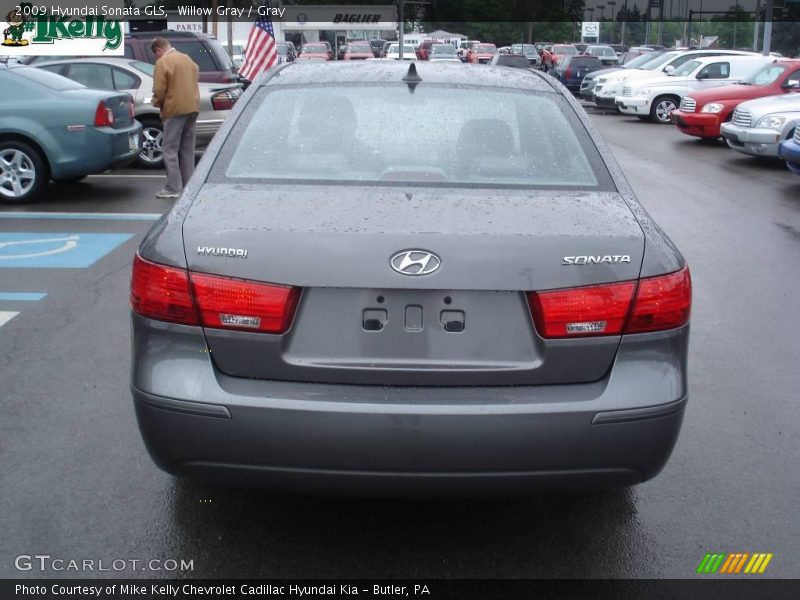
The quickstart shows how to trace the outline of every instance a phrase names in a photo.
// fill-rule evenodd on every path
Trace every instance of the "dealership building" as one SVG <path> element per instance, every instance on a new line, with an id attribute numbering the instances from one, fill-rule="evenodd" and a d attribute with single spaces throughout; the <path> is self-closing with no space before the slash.
<path id="1" fill-rule="evenodd" d="M 360 39 L 396 39 L 398 28 L 397 5 L 296 5 L 278 6 L 284 11 L 282 17 L 272 17 L 276 39 L 291 41 L 298 47 L 307 42 L 328 41 L 335 48 L 349 40 Z M 131 20 L 130 30 L 157 30 L 168 29 L 212 34 L 225 45 L 230 35 L 235 44 L 246 41 L 255 20 L 229 20 L 224 17 L 211 17 L 204 22 L 199 19 L 188 20 L 178 15 L 176 11 L 167 11 L 167 19 Z"/>

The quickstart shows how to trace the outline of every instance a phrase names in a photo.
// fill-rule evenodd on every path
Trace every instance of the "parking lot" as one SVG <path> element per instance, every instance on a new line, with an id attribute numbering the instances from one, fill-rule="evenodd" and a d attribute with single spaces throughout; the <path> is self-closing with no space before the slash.
<path id="1" fill-rule="evenodd" d="M 779 161 L 762 161 L 681 135 L 673 126 L 658 126 L 589 107 L 591 115 L 643 204 L 687 257 L 694 283 L 689 406 L 677 447 L 663 472 L 653 480 L 630 490 L 499 500 L 387 500 L 297 497 L 175 481 L 152 464 L 139 437 L 129 391 L 130 330 L 128 297 L 131 259 L 145 232 L 172 203 L 153 196 L 163 185 L 162 172 L 127 169 L 89 178 L 77 185 L 53 186 L 43 201 L 19 207 L 0 206 L 0 426 L 2 539 L 0 543 L 0 577 L 83 575 L 65 572 L 21 573 L 13 567 L 16 555 L 42 553 L 62 558 L 193 560 L 193 570 L 175 572 L 126 570 L 114 574 L 135 577 L 561 577 L 691 577 L 706 552 L 774 552 L 766 577 L 800 577 L 800 521 L 797 516 L 800 415 L 800 360 L 797 263 L 800 258 L 800 180 Z"/>

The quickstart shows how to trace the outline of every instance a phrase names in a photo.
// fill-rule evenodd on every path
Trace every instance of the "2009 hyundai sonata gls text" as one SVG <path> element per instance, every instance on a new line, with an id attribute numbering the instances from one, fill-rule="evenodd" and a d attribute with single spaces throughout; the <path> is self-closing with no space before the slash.
<path id="1" fill-rule="evenodd" d="M 643 209 L 584 113 L 561 85 L 541 73 L 502 68 L 467 69 L 455 64 L 307 64 L 276 67 L 251 86 L 218 134 L 176 206 L 147 234 L 134 261 L 131 293 L 133 330 L 132 390 L 141 434 L 156 464 L 173 474 L 215 481 L 252 482 L 283 490 L 358 493 L 506 493 L 552 486 L 626 486 L 653 478 L 666 463 L 678 436 L 687 399 L 686 371 L 691 285 L 684 258 Z"/>

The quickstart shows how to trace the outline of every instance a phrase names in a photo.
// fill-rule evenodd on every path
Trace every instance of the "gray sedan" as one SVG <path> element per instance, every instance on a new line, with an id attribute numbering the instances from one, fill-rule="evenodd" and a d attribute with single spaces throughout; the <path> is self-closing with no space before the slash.
<path id="1" fill-rule="evenodd" d="M 279 489 L 374 494 L 504 494 L 550 487 L 629 486 L 654 477 L 668 460 L 680 430 L 687 399 L 687 361 L 691 284 L 686 261 L 642 207 L 581 107 L 557 81 L 537 71 L 496 67 L 468 70 L 457 64 L 382 62 L 280 65 L 254 82 L 212 143 L 178 202 L 144 239 L 134 259 L 131 295 L 133 332 L 132 391 L 140 432 L 155 463 L 172 474 L 223 482 L 257 483 Z"/>
<path id="2" fill-rule="evenodd" d="M 161 149 L 163 126 L 159 116 L 159 109 L 151 105 L 154 65 L 126 58 L 96 58 L 89 58 L 36 62 L 35 66 L 61 75 L 95 89 L 127 91 L 135 98 L 135 117 L 142 125 L 142 149 L 137 159 L 141 166 L 156 168 L 163 166 L 163 155 Z M 241 94 L 241 86 L 237 84 L 221 84 L 200 82 L 200 112 L 198 116 L 196 129 L 197 147 L 201 149 L 207 146 Z"/>

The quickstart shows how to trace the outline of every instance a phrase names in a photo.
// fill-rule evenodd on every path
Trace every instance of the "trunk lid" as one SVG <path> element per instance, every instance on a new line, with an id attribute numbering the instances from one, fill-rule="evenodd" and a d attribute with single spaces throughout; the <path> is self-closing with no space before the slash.
<path id="1" fill-rule="evenodd" d="M 183 222 L 185 247 L 189 270 L 226 276 L 303 287 L 303 294 L 291 329 L 283 336 L 205 329 L 213 359 L 221 370 L 235 376 L 306 381 L 411 385 L 502 385 L 592 381 L 604 376 L 614 358 L 619 336 L 545 341 L 534 331 L 524 292 L 637 279 L 644 249 L 644 234 L 624 201 L 617 193 L 496 190 L 468 190 L 373 187 L 278 186 L 206 184 Z M 392 268 L 392 257 L 414 248 L 436 254 L 442 265 L 424 276 L 405 276 Z M 347 196 L 331 201 L 338 189 L 347 190 Z"/>

